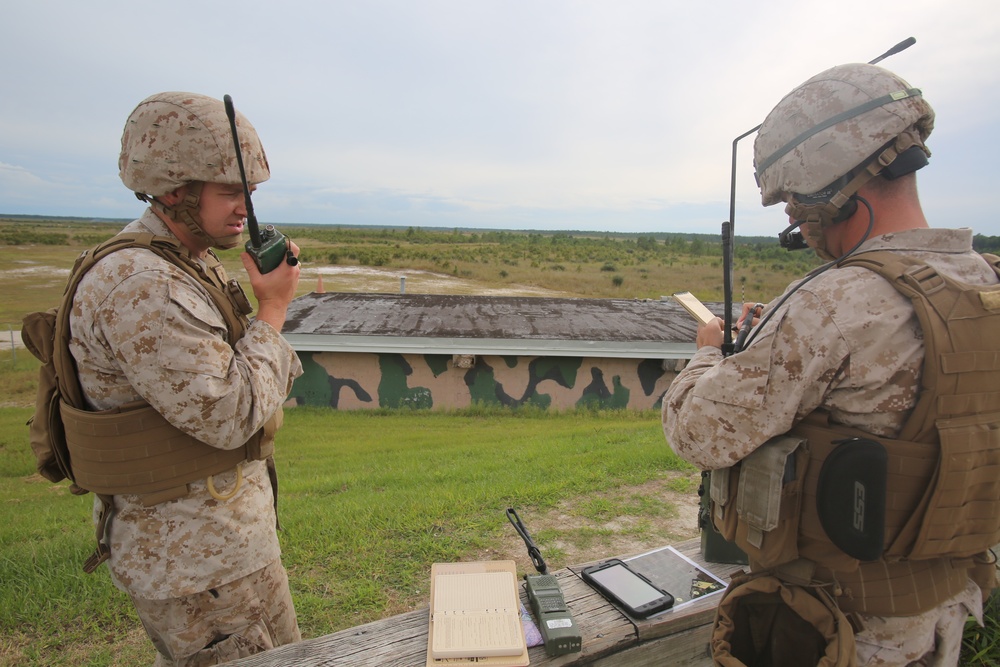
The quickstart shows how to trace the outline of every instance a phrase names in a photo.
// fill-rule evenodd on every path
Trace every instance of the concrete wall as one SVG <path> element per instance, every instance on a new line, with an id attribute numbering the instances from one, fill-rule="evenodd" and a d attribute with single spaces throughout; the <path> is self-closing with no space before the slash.
<path id="1" fill-rule="evenodd" d="M 288 405 L 325 406 L 343 410 L 409 407 L 428 409 L 454 409 L 476 404 L 512 406 L 530 405 L 553 410 L 566 410 L 581 406 L 641 410 L 658 408 L 663 394 L 676 372 L 663 370 L 664 361 L 657 359 L 646 360 L 607 358 L 483 356 L 457 356 L 434 354 L 377 354 L 321 352 L 299 352 L 305 374 L 294 382 Z"/>

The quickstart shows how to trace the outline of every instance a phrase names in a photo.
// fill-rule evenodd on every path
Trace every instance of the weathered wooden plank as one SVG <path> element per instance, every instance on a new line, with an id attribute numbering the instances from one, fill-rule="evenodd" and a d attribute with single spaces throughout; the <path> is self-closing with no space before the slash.
<path id="1" fill-rule="evenodd" d="M 710 655 L 708 647 L 711 630 L 711 625 L 704 625 L 678 633 L 667 635 L 656 640 L 636 644 L 616 654 L 593 662 L 591 667 L 712 667 L 714 663 Z"/>
<path id="2" fill-rule="evenodd" d="M 583 638 L 583 651 L 551 659 L 540 646 L 528 649 L 532 666 L 559 667 L 575 665 L 595 665 L 600 667 L 668 665 L 682 667 L 712 665 L 706 651 L 718 596 L 708 597 L 678 611 L 647 620 L 630 619 L 583 581 L 578 574 L 584 566 L 574 566 L 555 573 Z M 362 667 L 389 665 L 396 667 L 422 667 L 426 664 L 429 612 L 426 608 L 283 647 L 230 663 L 237 667 L 273 667 L 289 665 L 300 667 L 323 667 L 327 666 Z M 680 552 L 703 566 L 697 539 L 674 546 Z M 708 568 L 724 579 L 740 567 L 713 564 Z"/>

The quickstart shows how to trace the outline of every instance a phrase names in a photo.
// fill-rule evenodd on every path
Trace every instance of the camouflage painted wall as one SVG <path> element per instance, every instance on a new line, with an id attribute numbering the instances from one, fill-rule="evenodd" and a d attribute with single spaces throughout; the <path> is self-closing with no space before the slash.
<path id="1" fill-rule="evenodd" d="M 327 352 L 299 352 L 305 373 L 294 382 L 288 405 L 328 406 L 339 410 L 409 407 L 429 409 L 454 409 L 476 404 L 515 406 L 529 404 L 547 409 L 564 410 L 582 406 L 637 409 L 659 408 L 662 396 L 676 372 L 663 370 L 663 361 L 608 358 L 487 356 L 454 357 L 447 355 L 335 353 Z"/>

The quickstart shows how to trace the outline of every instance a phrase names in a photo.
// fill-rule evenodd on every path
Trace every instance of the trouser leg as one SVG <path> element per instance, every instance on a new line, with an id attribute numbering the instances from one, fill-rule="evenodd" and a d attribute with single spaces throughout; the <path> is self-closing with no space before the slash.
<path id="1" fill-rule="evenodd" d="M 276 560 L 268 566 L 241 579 L 198 594 L 164 600 L 151 600 L 133 597 L 133 601 L 145 629 L 158 652 L 156 667 L 203 667 L 254 654 L 283 644 L 299 641 L 301 637 L 288 585 L 287 575 L 280 561 Z"/>

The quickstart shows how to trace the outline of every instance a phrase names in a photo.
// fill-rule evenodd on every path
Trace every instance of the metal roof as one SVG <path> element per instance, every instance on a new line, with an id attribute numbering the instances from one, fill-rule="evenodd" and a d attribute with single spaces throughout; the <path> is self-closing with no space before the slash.
<path id="1" fill-rule="evenodd" d="M 655 300 L 548 298 L 539 297 L 352 293 L 312 293 L 296 298 L 289 307 L 283 334 L 297 351 L 443 354 L 568 356 L 685 359 L 694 355 L 696 326 L 692 317 L 671 299 Z M 705 304 L 714 312 L 722 313 L 722 304 Z"/>

